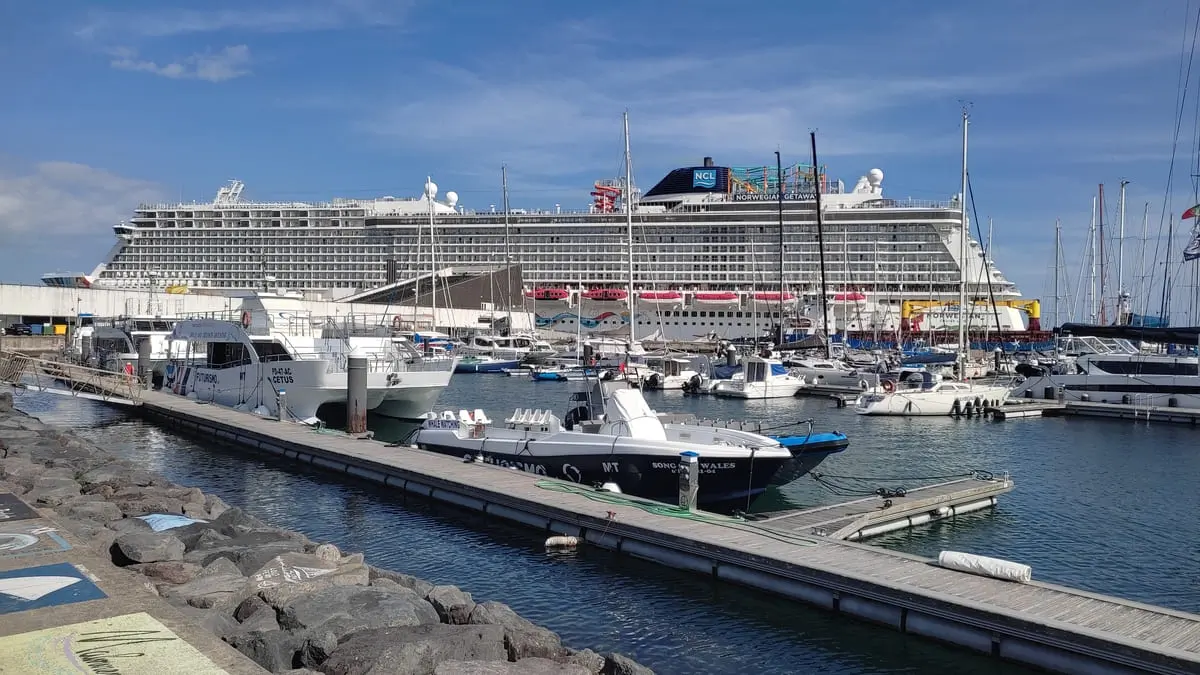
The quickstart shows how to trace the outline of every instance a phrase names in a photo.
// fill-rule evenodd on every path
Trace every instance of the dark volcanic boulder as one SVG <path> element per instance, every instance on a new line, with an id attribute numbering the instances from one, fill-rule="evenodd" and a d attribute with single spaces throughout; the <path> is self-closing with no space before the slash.
<path id="1" fill-rule="evenodd" d="M 489 601 L 476 605 L 469 618 L 469 624 L 487 624 L 500 625 L 504 630 L 506 648 L 510 660 L 515 661 L 528 657 L 538 657 L 553 659 L 561 656 L 563 652 L 560 637 L 549 629 L 536 625 L 520 616 L 508 606 L 501 603 Z"/>
<path id="2" fill-rule="evenodd" d="M 490 625 L 456 626 L 441 624 L 384 628 L 358 632 L 344 639 L 322 666 L 322 670 L 329 675 L 365 675 L 369 673 L 408 673 L 420 675 L 433 673 L 438 664 L 448 661 L 504 661 L 506 657 L 502 628 Z"/>
<path id="3" fill-rule="evenodd" d="M 182 560 L 184 553 L 184 544 L 178 539 L 167 532 L 147 532 L 143 533 L 128 533 L 118 536 L 113 543 L 113 562 L 122 566 L 135 563 L 146 563 Z"/>
<path id="4" fill-rule="evenodd" d="M 440 619 L 443 623 L 464 625 L 468 623 L 470 615 L 476 604 L 469 593 L 467 593 L 452 585 L 439 585 L 430 590 L 425 597 L 438 613 Z"/>
<path id="5" fill-rule="evenodd" d="M 386 589 L 357 586 L 333 586 L 293 599 L 280 609 L 278 618 L 282 628 L 294 631 L 319 629 L 332 631 L 339 639 L 350 633 L 361 630 L 397 626 L 410 626 L 439 623 L 437 613 L 429 603 L 408 589 Z"/>

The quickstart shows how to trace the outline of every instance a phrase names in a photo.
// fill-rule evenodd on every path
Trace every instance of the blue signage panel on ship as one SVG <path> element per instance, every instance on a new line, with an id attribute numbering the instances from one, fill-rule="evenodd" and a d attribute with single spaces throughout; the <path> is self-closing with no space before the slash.
<path id="1" fill-rule="evenodd" d="M 693 187 L 711 189 L 716 187 L 717 181 L 717 173 L 716 169 L 693 169 Z"/>

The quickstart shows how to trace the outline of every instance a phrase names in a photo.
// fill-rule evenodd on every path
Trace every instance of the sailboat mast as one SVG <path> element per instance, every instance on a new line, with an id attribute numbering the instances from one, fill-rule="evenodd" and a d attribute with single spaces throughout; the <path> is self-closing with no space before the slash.
<path id="1" fill-rule="evenodd" d="M 1089 233 L 1090 259 L 1089 263 L 1090 269 L 1089 277 L 1090 299 L 1090 322 L 1095 324 L 1099 318 L 1096 291 L 1097 242 L 1096 231 L 1097 222 L 1096 218 L 1097 206 L 1097 199 L 1094 195 L 1093 202 L 1091 220 L 1089 228 Z"/>
<path id="2" fill-rule="evenodd" d="M 779 150 L 775 152 L 777 163 L 777 193 L 779 236 L 779 335 L 779 345 L 783 345 L 785 341 L 784 316 L 785 282 L 784 272 L 785 264 L 784 202 L 784 180 L 782 172 L 781 154 Z"/>
<path id="3" fill-rule="evenodd" d="M 1126 217 L 1126 187 L 1130 181 L 1122 179 L 1120 183 L 1119 194 L 1119 228 L 1117 275 L 1117 314 L 1116 319 L 1119 323 L 1124 324 L 1125 305 L 1124 268 L 1124 252 Z"/>
<path id="4" fill-rule="evenodd" d="M 625 176 L 624 206 L 626 215 L 628 254 L 628 286 L 627 290 L 629 306 L 629 330 L 630 350 L 632 350 L 636 339 L 635 307 L 634 290 L 634 249 L 632 207 L 632 167 L 630 145 L 628 111 L 624 111 L 623 117 Z"/>
<path id="5" fill-rule="evenodd" d="M 966 343 L 966 306 L 967 264 L 969 228 L 967 205 L 968 179 L 968 166 L 967 162 L 969 113 L 965 106 L 962 112 L 962 156 L 960 206 L 961 212 L 961 224 L 959 262 L 960 266 L 959 295 L 959 331 L 958 347 L 959 377 L 965 379 L 966 367 L 966 358 L 970 348 Z"/>
<path id="6" fill-rule="evenodd" d="M 432 181 L 431 177 L 427 177 L 426 189 L 429 208 L 430 250 L 431 272 L 431 302 L 432 330 L 437 332 L 437 277 L 435 220 L 435 199 L 438 187 Z"/>
<path id="7" fill-rule="evenodd" d="M 1056 327 L 1061 325 L 1060 309 L 1060 292 L 1059 287 L 1060 267 L 1059 262 L 1061 258 L 1061 220 L 1056 218 L 1055 233 L 1054 290 L 1054 322 L 1051 327 Z"/>
<path id="8" fill-rule="evenodd" d="M 1107 270 L 1105 249 L 1104 224 L 1105 207 L 1104 196 L 1104 185 L 1099 183 L 1098 220 L 1097 243 L 1098 247 L 1099 275 L 1098 315 L 1100 324 L 1106 323 L 1105 303 L 1106 289 L 1106 276 Z"/>
<path id="9" fill-rule="evenodd" d="M 825 345 L 827 358 L 831 358 L 831 349 L 828 319 L 828 305 L 826 283 L 826 270 L 825 255 L 823 243 L 823 214 L 821 204 L 821 189 L 815 132 L 810 132 L 811 152 L 815 201 L 815 210 L 818 248 L 819 256 L 821 296 L 820 300 L 822 312 L 822 329 L 826 334 Z"/>
<path id="10" fill-rule="evenodd" d="M 510 238 L 510 228 L 509 215 L 510 211 L 508 194 L 506 165 L 502 165 L 502 203 L 504 214 L 505 273 L 506 277 L 505 293 L 506 297 L 506 320 L 509 332 L 513 331 L 512 318 L 512 295 L 511 274 L 512 260 Z"/>

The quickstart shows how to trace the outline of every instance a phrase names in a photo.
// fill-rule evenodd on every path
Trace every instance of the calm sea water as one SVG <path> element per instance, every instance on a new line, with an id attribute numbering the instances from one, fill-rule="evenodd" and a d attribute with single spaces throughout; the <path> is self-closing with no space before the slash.
<path id="1" fill-rule="evenodd" d="M 203 488 L 275 524 L 366 553 L 374 564 L 461 586 L 477 598 L 505 601 L 524 615 L 559 632 L 571 646 L 628 652 L 661 673 L 1025 673 L 1024 669 L 771 597 L 589 548 L 565 555 L 544 552 L 540 534 L 338 476 L 307 471 L 265 457 L 180 437 L 98 403 L 26 393 L 17 406 L 51 423 L 77 428 L 83 435 L 180 483 Z M 816 418 L 818 430 L 840 430 L 850 435 L 850 449 L 820 466 L 826 474 L 875 477 L 865 485 L 894 487 L 918 484 L 906 478 L 951 474 L 973 469 L 1011 472 L 1018 486 L 994 510 L 871 540 L 873 544 L 930 556 L 945 548 L 998 556 L 1031 564 L 1036 578 L 1200 613 L 1199 496 L 1192 477 L 1200 474 L 1197 431 L 1186 427 L 1095 420 L 1039 419 L 995 423 L 976 420 L 862 418 L 821 398 L 747 402 L 682 397 L 678 392 L 651 392 L 646 395 L 656 409 L 787 423 Z M 439 403 L 439 408 L 483 408 L 501 420 L 516 406 L 564 409 L 571 385 L 487 375 L 457 377 Z M 842 500 L 806 477 L 765 498 L 773 507 L 813 505 Z M 405 429 L 372 419 L 379 437 L 398 437 Z"/>

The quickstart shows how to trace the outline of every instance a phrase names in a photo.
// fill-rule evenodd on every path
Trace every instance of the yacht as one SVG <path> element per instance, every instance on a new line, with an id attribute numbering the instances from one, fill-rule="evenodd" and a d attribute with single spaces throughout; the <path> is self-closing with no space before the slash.
<path id="1" fill-rule="evenodd" d="M 638 390 L 627 388 L 625 382 L 594 382 L 590 390 L 572 395 L 573 408 L 561 420 L 549 410 L 518 409 L 500 425 L 494 424 L 482 410 L 431 413 L 411 440 L 419 448 L 470 459 L 480 458 L 484 462 L 584 484 L 615 483 L 622 492 L 660 501 L 677 502 L 680 482 L 679 467 L 682 452 L 698 453 L 700 473 L 698 502 L 702 504 L 736 504 L 742 506 L 772 485 L 775 475 L 796 475 L 789 465 L 798 460 L 776 440 L 757 434 L 733 429 L 663 423 Z"/>
<path id="2" fill-rule="evenodd" d="M 709 393 L 724 397 L 748 399 L 768 399 L 792 397 L 807 384 L 803 379 L 791 374 L 779 359 L 759 356 L 753 356 L 743 359 L 744 370 L 739 375 L 727 380 L 718 380 L 711 388 Z"/>
<path id="3" fill-rule="evenodd" d="M 639 370 L 638 377 L 641 388 L 652 390 L 681 390 L 694 379 L 698 380 L 702 378 L 701 374 L 693 366 L 691 359 L 674 356 L 646 357 L 646 367 Z"/>
<path id="4" fill-rule="evenodd" d="M 1046 363 L 1024 365 L 1018 370 L 1027 376 L 1014 389 L 1015 394 L 1043 398 L 1048 390 L 1053 390 L 1056 397 L 1060 391 L 1066 400 L 1193 408 L 1200 408 L 1200 368 L 1197 357 L 1149 353 L 1139 350 L 1130 340 L 1122 338 L 1084 336 L 1060 338 L 1057 350 L 1058 358 Z"/>
<path id="5" fill-rule="evenodd" d="M 792 374 L 803 379 L 812 386 L 828 386 L 861 388 L 863 375 L 858 369 L 851 367 L 840 360 L 810 357 L 790 358 L 786 363 Z"/>
<path id="6" fill-rule="evenodd" d="M 1005 385 L 974 383 L 942 378 L 927 370 L 902 372 L 900 379 L 878 378 L 878 383 L 860 394 L 855 401 L 855 412 L 862 415 L 891 416 L 947 416 L 966 412 L 967 408 L 981 410 L 986 407 L 1002 405 L 1009 397 L 1009 388 Z"/>

